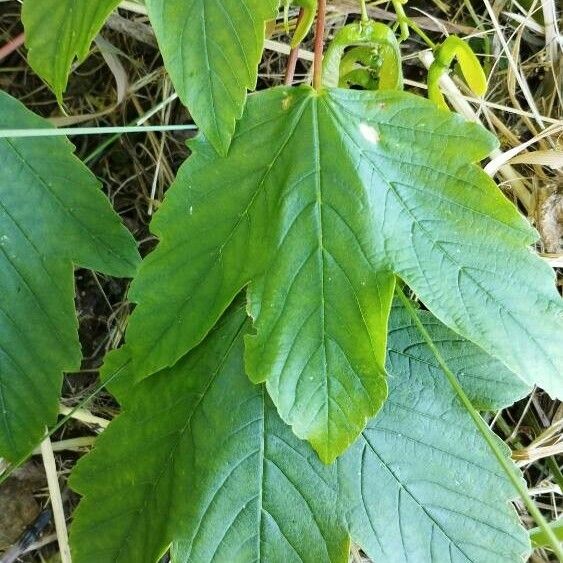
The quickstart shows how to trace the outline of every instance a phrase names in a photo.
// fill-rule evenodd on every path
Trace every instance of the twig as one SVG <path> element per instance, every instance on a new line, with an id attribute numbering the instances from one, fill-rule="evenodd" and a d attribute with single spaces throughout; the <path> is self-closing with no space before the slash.
<path id="1" fill-rule="evenodd" d="M 59 413 L 63 415 L 70 415 L 73 419 L 78 420 L 86 424 L 99 426 L 101 428 L 105 428 L 109 425 L 110 421 L 106 419 L 94 415 L 86 409 L 80 409 L 74 412 L 71 408 L 61 404 L 59 407 Z"/>
<path id="2" fill-rule="evenodd" d="M 101 382 L 89 393 L 66 415 L 60 420 L 48 431 L 47 436 L 51 436 L 65 424 L 78 411 L 97 395 L 105 387 L 109 387 L 109 385 L 120 377 L 124 372 L 123 370 L 128 366 L 131 360 L 128 359 L 108 377 Z M 0 474 L 0 485 L 6 481 L 14 471 L 29 459 L 30 454 L 26 454 L 5 468 L 4 468 Z"/>
<path id="3" fill-rule="evenodd" d="M 58 479 L 56 464 L 51 442 L 48 434 L 41 444 L 41 453 L 46 474 L 51 503 L 55 524 L 61 559 L 62 563 L 71 563 L 71 559 L 65 515 Z"/>
<path id="4" fill-rule="evenodd" d="M 299 44 L 292 48 L 289 54 L 284 82 L 285 85 L 292 85 L 294 78 L 296 67 L 297 62 L 299 58 L 299 48 L 300 44 Z M 303 17 L 304 12 L 304 8 L 300 8 L 296 26 L 298 28 L 301 21 Z"/>
<path id="5" fill-rule="evenodd" d="M 156 200 L 156 192 L 160 175 L 166 139 L 166 133 L 161 136 L 156 159 L 155 171 L 152 182 L 148 208 L 148 215 L 152 217 L 154 205 Z M 171 106 L 162 109 L 162 120 L 164 123 L 168 123 L 170 115 L 169 111 Z M 168 80 L 165 80 L 163 90 L 164 99 L 167 99 L 169 95 L 169 84 Z"/>
<path id="6" fill-rule="evenodd" d="M 128 11 L 143 15 L 148 15 L 148 10 L 145 6 L 134 1 L 126 0 L 122 0 L 118 7 Z"/>
<path id="7" fill-rule="evenodd" d="M 120 33 L 126 34 L 138 41 L 155 48 L 157 47 L 157 42 L 152 28 L 148 25 L 138 21 L 133 20 L 123 17 L 116 13 L 112 13 L 109 17 L 105 24 L 108 28 Z"/>
<path id="8" fill-rule="evenodd" d="M 322 86 L 322 65 L 324 45 L 324 37 L 326 13 L 326 0 L 319 0 L 318 5 L 316 28 L 315 34 L 314 53 L 313 86 L 316 90 L 320 90 Z"/>
<path id="9" fill-rule="evenodd" d="M 23 554 L 26 554 L 37 550 L 56 541 L 57 539 L 56 534 L 51 534 L 44 536 L 40 539 L 27 547 Z"/>
<path id="10" fill-rule="evenodd" d="M 520 87 L 522 93 L 527 102 L 530 109 L 534 115 L 534 117 L 539 126 L 543 128 L 544 124 L 535 102 L 527 82 L 522 75 L 518 66 L 512 55 L 510 48 L 501 28 L 500 24 L 493 8 L 489 0 L 484 0 L 485 7 L 492 23 L 507 59 L 509 68 L 513 72 L 514 76 Z"/>
<path id="11" fill-rule="evenodd" d="M 4 45 L 0 49 L 0 60 L 2 60 L 23 45 L 25 41 L 25 36 L 23 32 L 11 40 L 10 40 Z"/>
<path id="12" fill-rule="evenodd" d="M 23 533 L 18 540 L 16 544 L 5 552 L 0 559 L 0 563 L 13 563 L 24 554 L 39 548 L 56 539 L 56 535 L 53 539 L 50 537 L 39 539 L 43 531 L 50 522 L 52 518 L 52 511 L 47 509 L 42 511 L 35 520 Z"/>
<path id="13" fill-rule="evenodd" d="M 265 49 L 276 52 L 282 54 L 289 55 L 291 51 L 290 45 L 276 40 L 266 39 L 264 45 Z M 310 51 L 302 49 L 298 49 L 298 58 L 303 60 L 310 61 L 310 62 L 314 61 L 314 54 Z"/>
<path id="14" fill-rule="evenodd" d="M 96 437 L 94 436 L 83 436 L 59 441 L 51 444 L 53 452 L 66 451 L 82 451 L 86 448 L 91 447 L 95 443 Z M 42 454 L 41 446 L 33 451 L 33 455 L 37 455 Z"/>
<path id="15" fill-rule="evenodd" d="M 554 0 L 541 0 L 542 8 L 544 19 L 545 40 L 547 61 L 550 63 L 556 63 L 558 59 L 558 51 L 561 51 L 561 46 L 559 43 L 560 34 L 559 33 L 557 21 L 558 19 Z"/>
<path id="16" fill-rule="evenodd" d="M 499 154 L 486 165 L 484 169 L 487 174 L 492 177 L 498 172 L 501 167 L 513 159 L 527 148 L 545 137 L 560 134 L 563 130 L 563 124 L 556 125 L 553 125 L 545 129 L 539 134 L 515 147 Z"/>
<path id="17" fill-rule="evenodd" d="M 118 134 L 133 133 L 148 133 L 153 132 L 176 131 L 194 130 L 198 127 L 193 124 L 179 124 L 175 125 L 142 126 L 138 125 L 133 126 L 113 127 L 115 126 L 101 127 L 67 128 L 16 129 L 0 129 L 0 138 L 48 137 L 61 136 L 86 135 L 98 135 L 120 133 Z"/>
<path id="18" fill-rule="evenodd" d="M 409 19 L 425 30 L 443 33 L 444 28 L 450 33 L 467 35 L 475 32 L 475 27 L 458 24 L 451 21 L 426 16 L 420 17 L 416 16 Z M 358 0 L 333 0 L 328 7 L 329 11 L 332 13 L 336 12 L 342 14 L 361 14 L 361 6 Z M 396 14 L 392 12 L 368 4 L 367 7 L 368 16 L 373 19 L 392 22 L 396 20 Z"/>

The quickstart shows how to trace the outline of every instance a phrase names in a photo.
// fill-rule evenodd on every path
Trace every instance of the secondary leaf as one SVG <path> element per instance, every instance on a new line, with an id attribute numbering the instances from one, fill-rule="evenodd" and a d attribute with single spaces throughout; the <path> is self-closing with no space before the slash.
<path id="1" fill-rule="evenodd" d="M 247 90 L 255 88 L 257 77 L 257 68 L 263 52 L 265 29 L 265 22 L 275 18 L 280 0 L 146 0 L 152 25 L 155 31 L 165 64 L 179 97 L 188 108 L 195 121 L 218 152 L 225 154 L 229 147 L 235 128 L 236 121 L 241 116 L 246 98 Z"/>
<path id="2" fill-rule="evenodd" d="M 126 340 L 139 379 L 172 364 L 199 343 L 241 288 L 249 284 L 249 306 L 257 334 L 247 339 L 247 371 L 254 382 L 264 381 L 280 413 L 300 437 L 310 440 L 323 460 L 330 461 L 345 450 L 383 403 L 386 393 L 384 365 L 387 321 L 396 274 L 407 282 L 439 319 L 501 360 L 530 385 L 536 381 L 553 395 L 563 397 L 563 310 L 551 269 L 528 249 L 537 234 L 474 162 L 486 156 L 496 142 L 483 128 L 437 108 L 425 99 L 402 92 L 371 92 L 328 90 L 318 93 L 308 88 L 278 88 L 251 97 L 227 158 L 219 157 L 202 138 L 191 146 L 194 154 L 182 168 L 151 228 L 162 242 L 146 259 L 129 295 L 139 305 L 131 317 Z"/>
<path id="3" fill-rule="evenodd" d="M 43 435 L 45 424 L 51 424 L 55 420 L 63 372 L 79 369 L 81 357 L 74 306 L 73 264 L 101 271 L 114 276 L 133 276 L 139 259 L 134 240 L 123 226 L 100 190 L 100 184 L 84 165 L 73 155 L 73 146 L 63 137 L 39 138 L 0 138 L 0 455 L 13 460 L 29 452 Z M 30 112 L 16 100 L 0 91 L 0 128 L 5 129 L 49 127 L 47 122 Z"/>
<path id="4" fill-rule="evenodd" d="M 62 95 L 66 87 L 72 63 L 77 58 L 80 63 L 86 58 L 91 44 L 108 16 L 118 5 L 121 0 L 23 0 L 22 19 L 25 30 L 29 64 L 40 77 L 45 80 L 56 95 L 58 102 L 62 103 Z"/>
<path id="5" fill-rule="evenodd" d="M 530 550 L 528 534 L 518 523 L 514 509 L 506 505 L 506 500 L 515 496 L 515 491 L 466 411 L 458 401 L 440 369 L 416 358 L 404 358 L 413 349 L 419 350 L 421 359 L 432 353 L 425 345 L 423 351 L 417 335 L 409 346 L 403 333 L 403 323 L 407 314 L 402 308 L 394 308 L 390 321 L 388 367 L 390 391 L 388 400 L 376 418 L 372 419 L 356 444 L 339 461 L 339 484 L 351 536 L 374 561 L 452 562 L 456 561 L 491 562 L 518 562 L 526 559 Z M 469 380 L 464 374 L 480 373 L 481 383 L 492 388 L 502 379 L 510 383 L 512 374 L 489 360 L 487 370 L 487 356 L 473 345 L 460 340 L 448 342 L 450 366 L 458 365 L 457 375 L 464 384 Z M 433 341 L 439 340 L 443 328 L 434 320 L 427 325 Z M 520 396 L 521 390 L 502 398 L 510 403 Z M 510 450 L 500 441 L 509 459 Z"/>
<path id="6" fill-rule="evenodd" d="M 458 377 L 474 406 L 480 410 L 497 410 L 507 407 L 530 393 L 531 385 L 525 383 L 511 372 L 499 361 L 486 354 L 478 347 L 468 342 L 445 326 L 427 311 L 419 311 L 418 316 L 430 333 L 435 344 L 448 365 Z M 421 373 L 420 365 L 425 364 L 431 369 L 440 371 L 436 358 L 423 339 L 408 312 L 402 307 L 395 305 L 389 321 L 389 332 L 392 336 L 388 343 L 388 352 L 387 361 L 392 363 L 393 367 L 390 371 L 403 373 L 409 370 L 409 362 L 415 361 L 419 367 L 416 373 Z"/>
<path id="7" fill-rule="evenodd" d="M 155 562 L 174 541 L 174 561 L 259 561 L 348 562 L 349 536 L 375 561 L 433 561 L 516 562 L 529 548 L 529 539 L 507 502 L 514 492 L 467 413 L 462 409 L 439 370 L 420 360 L 405 361 L 392 351 L 389 358 L 390 396 L 379 416 L 371 421 L 355 445 L 332 466 L 324 466 L 308 444 L 297 439 L 280 418 L 262 386 L 253 386 L 244 374 L 242 337 L 248 325 L 241 310 L 231 313 L 206 341 L 172 367 L 121 394 L 124 410 L 98 440 L 94 450 L 77 464 L 70 484 L 85 496 L 75 514 L 70 536 L 76 563 L 107 561 Z M 479 372 L 484 381 L 497 381 L 498 363 L 489 361 L 472 344 L 450 341 L 452 358 L 469 358 L 464 367 L 469 373 Z M 392 350 L 406 350 L 403 311 L 397 307 L 392 314 L 389 341 Z M 507 381 L 511 374 L 501 366 Z"/>

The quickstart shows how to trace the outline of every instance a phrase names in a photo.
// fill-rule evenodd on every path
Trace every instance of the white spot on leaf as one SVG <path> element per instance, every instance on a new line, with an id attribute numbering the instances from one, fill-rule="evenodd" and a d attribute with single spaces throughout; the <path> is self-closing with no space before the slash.
<path id="1" fill-rule="evenodd" d="M 365 123 L 360 123 L 359 128 L 362 135 L 366 140 L 375 144 L 379 143 L 380 137 L 378 131 L 372 126 Z"/>

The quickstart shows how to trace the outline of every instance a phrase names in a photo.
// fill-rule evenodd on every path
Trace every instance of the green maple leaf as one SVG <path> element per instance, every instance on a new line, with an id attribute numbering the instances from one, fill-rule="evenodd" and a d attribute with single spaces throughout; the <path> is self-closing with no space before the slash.
<path id="1" fill-rule="evenodd" d="M 62 95 L 66 87 L 72 63 L 77 58 L 80 63 L 87 57 L 92 42 L 110 13 L 119 5 L 120 0 L 25 0 L 22 9 L 22 19 L 26 35 L 26 45 L 29 51 L 28 62 L 33 69 L 50 87 L 54 92 L 58 101 L 62 104 Z"/>
<path id="2" fill-rule="evenodd" d="M 428 362 L 418 334 L 412 334 L 409 314 L 399 306 L 391 314 L 389 341 L 390 396 L 380 414 L 370 421 L 356 443 L 332 467 L 323 464 L 309 445 L 297 439 L 279 417 L 263 386 L 251 385 L 244 372 L 243 337 L 248 325 L 241 309 L 231 312 L 205 342 L 173 366 L 132 388 L 123 386 L 120 395 L 125 410 L 98 439 L 93 451 L 78 463 L 70 484 L 85 496 L 76 512 L 70 535 L 74 560 L 78 563 L 105 561 L 155 562 L 174 541 L 174 561 L 260 561 L 347 562 L 350 537 L 375 561 L 434 561 L 515 562 L 529 550 L 529 540 L 508 501 L 513 495 L 512 487 L 438 368 Z M 526 390 L 506 368 L 426 315 L 423 320 L 442 351 L 460 367 L 461 381 L 480 402 L 507 405 Z M 123 349 L 114 354 L 111 364 L 121 364 Z M 512 385 L 513 393 L 498 389 L 499 381 Z"/>
<path id="3" fill-rule="evenodd" d="M 536 382 L 553 395 L 563 397 L 563 310 L 551 269 L 527 248 L 538 235 L 475 163 L 486 156 L 497 142 L 483 128 L 437 108 L 428 101 L 404 92 L 370 92 L 277 88 L 251 97 L 227 158 L 219 157 L 202 138 L 192 145 L 194 153 L 181 170 L 151 228 L 162 242 L 143 264 L 129 295 L 138 305 L 131 318 L 126 337 L 136 375 L 140 379 L 174 363 L 200 342 L 237 293 L 246 286 L 256 334 L 247 338 L 247 371 L 254 382 L 265 382 L 283 420 L 291 424 L 298 437 L 309 439 L 323 460 L 330 462 L 350 445 L 386 399 L 385 355 L 387 322 L 396 276 L 401 277 L 440 320 L 502 361 L 529 384 Z"/>
<path id="4" fill-rule="evenodd" d="M 118 276 L 133 276 L 139 259 L 134 240 L 122 225 L 101 191 L 100 184 L 84 165 L 72 154 L 73 146 L 63 137 L 39 138 L 0 138 L 0 455 L 14 460 L 30 452 L 43 435 L 45 426 L 55 421 L 63 371 L 79 369 L 81 357 L 73 299 L 74 295 L 73 264 Z M 0 129 L 42 128 L 50 126 L 7 94 L 0 92 Z"/>
<path id="5" fill-rule="evenodd" d="M 264 45 L 265 22 L 276 17 L 280 0 L 145 0 L 168 73 L 180 98 L 188 108 L 196 123 L 218 152 L 225 154 L 229 147 L 236 123 L 242 113 L 248 89 L 256 87 L 258 65 L 261 59 Z"/>

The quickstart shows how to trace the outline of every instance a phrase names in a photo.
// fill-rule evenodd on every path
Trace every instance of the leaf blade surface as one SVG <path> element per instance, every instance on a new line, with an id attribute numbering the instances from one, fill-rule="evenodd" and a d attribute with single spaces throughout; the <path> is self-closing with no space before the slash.
<path id="1" fill-rule="evenodd" d="M 0 310 L 0 401 L 0 454 L 13 460 L 29 452 L 38 442 L 46 426 L 55 420 L 63 372 L 79 369 L 81 357 L 74 303 L 73 264 L 122 277 L 133 276 L 139 259 L 134 240 L 125 229 L 100 190 L 100 184 L 84 165 L 72 154 L 74 148 L 65 138 L 0 138 Z M 47 127 L 47 123 L 5 93 L 0 93 L 0 127 L 7 129 Z"/>
<path id="2" fill-rule="evenodd" d="M 406 561 L 416 557 L 416 561 L 517 561 L 529 548 L 529 539 L 508 502 L 515 492 L 438 369 L 421 360 L 403 361 L 389 355 L 390 397 L 378 417 L 372 419 L 356 443 L 333 465 L 325 466 L 307 443 L 299 440 L 281 420 L 263 387 L 250 384 L 244 372 L 243 356 L 244 314 L 239 310 L 229 314 L 200 346 L 174 366 L 128 390 L 120 391 L 125 410 L 103 434 L 92 452 L 78 464 L 70 484 L 85 496 L 77 512 L 71 534 L 74 556 L 79 563 L 94 561 L 103 552 L 114 561 L 152 562 L 173 542 L 176 561 L 348 561 L 349 536 L 375 560 Z M 389 343 L 394 350 L 404 348 L 403 313 L 401 307 L 393 307 Z M 498 365 L 492 362 L 488 371 L 483 369 L 486 355 L 477 350 L 471 355 L 483 378 L 497 379 Z M 472 344 L 458 341 L 452 354 L 467 357 L 463 348 Z M 409 507 L 397 508 L 397 495 L 404 494 Z M 176 444 L 175 455 L 159 454 L 164 449 Z M 148 500 L 136 490 L 154 489 Z M 131 538 L 123 548 L 124 537 Z"/>
<path id="3" fill-rule="evenodd" d="M 188 108 L 195 121 L 218 152 L 226 153 L 233 135 L 236 121 L 242 114 L 247 91 L 256 87 L 258 65 L 261 59 L 264 44 L 265 22 L 276 17 L 278 6 L 278 0 L 148 0 L 146 3 L 166 66 L 179 97 Z"/>
<path id="4" fill-rule="evenodd" d="M 194 153 L 184 165 L 152 227 L 163 242 L 146 260 L 132 287 L 131 298 L 139 304 L 131 318 L 126 339 L 139 379 L 174 363 L 201 340 L 242 287 L 248 286 L 248 301 L 256 333 L 247 337 L 247 372 L 254 382 L 264 381 L 282 417 L 300 437 L 308 439 L 327 463 L 345 450 L 381 406 L 386 396 L 384 361 L 388 318 L 396 275 L 407 282 L 427 307 L 448 326 L 502 361 L 529 385 L 537 382 L 554 395 L 563 393 L 562 363 L 563 307 L 554 285 L 553 273 L 529 248 L 537 234 L 474 162 L 485 157 L 496 142 L 482 127 L 434 107 L 430 102 L 403 92 L 316 91 L 306 88 L 279 88 L 251 97 L 227 158 L 215 154 L 201 138 L 193 147 Z M 164 272 L 169 282 L 165 294 L 155 294 L 151 289 Z"/>
<path id="5" fill-rule="evenodd" d="M 80 63 L 86 58 L 91 44 L 109 15 L 119 5 L 119 0 L 98 0 L 85 2 L 80 0 L 25 0 L 23 4 L 22 19 L 26 33 L 26 45 L 29 51 L 28 56 L 29 64 L 40 77 L 45 80 L 55 94 L 59 103 L 62 103 L 62 95 L 66 87 L 72 64 L 76 58 Z"/>

